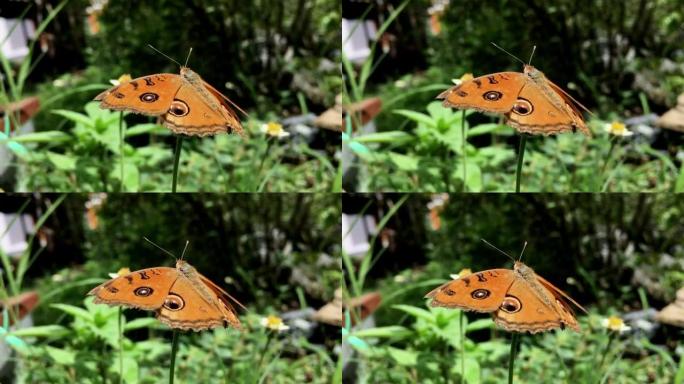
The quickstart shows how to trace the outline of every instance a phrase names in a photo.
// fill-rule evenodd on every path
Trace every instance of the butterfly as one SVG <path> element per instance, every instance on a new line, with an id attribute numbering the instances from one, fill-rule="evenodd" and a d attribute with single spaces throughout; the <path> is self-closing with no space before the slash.
<path id="1" fill-rule="evenodd" d="M 464 109 L 473 109 L 484 112 L 503 114 L 505 118 L 506 124 L 513 127 L 522 133 L 541 134 L 547 135 L 569 131 L 575 132 L 579 130 L 586 135 L 591 136 L 582 116 L 580 109 L 591 112 L 561 88 L 545 77 L 544 73 L 530 65 L 524 63 L 523 72 L 502 72 L 486 75 L 465 81 L 439 94 L 436 98 L 443 100 L 443 106 Z M 522 61 L 511 54 L 517 60 Z"/>
<path id="2" fill-rule="evenodd" d="M 239 330 L 241 326 L 235 310 L 228 300 L 234 302 L 244 309 L 243 305 L 233 298 L 226 292 L 197 271 L 193 266 L 181 259 L 176 261 L 176 268 L 164 267 L 147 268 L 114 278 L 92 289 L 87 295 L 95 296 L 94 302 L 155 311 L 158 319 L 172 328 L 197 331 L 222 326 L 231 326 Z"/>
<path id="3" fill-rule="evenodd" d="M 512 270 L 508 269 L 494 269 L 473 273 L 446 283 L 428 293 L 425 297 L 432 299 L 430 305 L 434 307 L 459 308 L 469 311 L 492 313 L 495 323 L 508 331 L 536 333 L 553 329 L 567 327 L 579 333 L 580 328 L 568 301 L 586 313 L 583 307 L 558 288 L 534 272 L 534 270 L 520 261 L 516 261 Z"/>
<path id="4" fill-rule="evenodd" d="M 96 96 L 94 100 L 100 101 L 100 107 L 115 110 L 124 110 L 146 115 L 159 116 L 162 123 L 174 133 L 201 136 L 211 135 L 223 132 L 234 132 L 244 135 L 242 126 L 236 114 L 232 108 L 234 107 L 243 113 L 247 114 L 229 99 L 203 80 L 198 74 L 185 66 L 181 66 L 180 75 L 167 73 L 148 75 L 131 80 L 109 89 Z"/>

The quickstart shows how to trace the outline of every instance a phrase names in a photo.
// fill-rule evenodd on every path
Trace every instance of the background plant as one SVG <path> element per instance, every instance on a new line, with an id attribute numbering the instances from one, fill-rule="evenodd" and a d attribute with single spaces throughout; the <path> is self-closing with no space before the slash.
<path id="1" fill-rule="evenodd" d="M 682 208 L 682 200 L 675 195 L 457 195 L 442 204 L 434 203 L 443 195 L 379 195 L 372 196 L 345 196 L 343 212 L 376 216 L 381 237 L 371 239 L 372 249 L 360 259 L 354 260 L 344 253 L 346 286 L 350 297 L 376 290 L 383 296 L 382 304 L 374 314 L 376 328 L 349 331 L 357 343 L 350 343 L 356 350 L 357 375 L 367 381 L 428 382 L 459 381 L 461 353 L 464 349 L 468 367 L 467 382 L 498 382 L 507 376 L 506 363 L 509 347 L 508 334 L 492 326 L 492 322 L 483 315 L 468 314 L 464 323 L 465 337 L 462 350 L 459 311 L 427 307 L 424 294 L 448 280 L 448 275 L 466 267 L 475 271 L 508 266 L 505 259 L 481 244 L 482 237 L 505 250 L 519 250 L 524 240 L 529 242 L 524 261 L 547 279 L 558 284 L 591 311 L 589 316 L 580 315 L 582 334 L 563 331 L 523 337 L 521 352 L 516 360 L 516 382 L 537 382 L 550 372 L 557 372 L 556 378 L 564 382 L 613 380 L 636 383 L 646 377 L 656 382 L 669 383 L 681 369 L 681 351 L 676 341 L 682 335 L 678 328 L 646 321 L 657 326 L 652 332 L 642 329 L 620 336 L 607 348 L 610 333 L 601 324 L 601 318 L 649 308 L 659 309 L 674 299 L 674 295 L 684 282 L 682 249 L 678 240 L 684 228 L 674 218 Z M 364 277 L 363 289 L 354 289 L 354 282 L 362 272 Z M 599 369 L 599 356 L 605 356 L 604 365 Z"/>

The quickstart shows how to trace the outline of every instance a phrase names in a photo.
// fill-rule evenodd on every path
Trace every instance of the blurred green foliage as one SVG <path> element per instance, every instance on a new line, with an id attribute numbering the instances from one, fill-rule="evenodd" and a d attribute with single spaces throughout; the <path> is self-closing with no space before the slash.
<path id="1" fill-rule="evenodd" d="M 128 320 L 118 308 L 94 303 L 90 297 L 79 306 L 53 303 L 50 309 L 63 313 L 68 321 L 66 326 L 49 325 L 22 329 L 14 333 L 20 337 L 34 339 L 33 343 L 20 349 L 21 357 L 18 361 L 17 377 L 20 382 L 41 383 L 93 383 L 97 382 L 110 383 L 119 382 L 131 384 L 157 383 L 169 380 L 169 371 L 171 343 L 167 339 L 169 329 L 151 317 Z M 250 314 L 245 317 L 246 332 L 221 329 L 202 332 L 184 332 L 179 335 L 180 341 L 175 379 L 180 382 L 197 382 L 210 383 L 223 381 L 289 383 L 307 382 L 327 383 L 326 378 L 331 376 L 334 364 L 324 347 L 311 344 L 303 337 L 296 335 L 276 335 L 260 326 L 258 315 Z M 119 326 L 123 337 L 119 338 Z"/>
<path id="2" fill-rule="evenodd" d="M 675 299 L 675 293 L 684 283 L 684 250 L 680 240 L 684 235 L 680 218 L 684 210 L 684 199 L 675 194 L 451 194 L 443 205 L 437 201 L 446 195 L 413 195 L 379 194 L 374 196 L 354 195 L 343 197 L 343 212 L 375 215 L 378 221 L 378 232 L 384 235 L 373 243 L 373 248 L 359 259 L 343 254 L 348 294 L 352 295 L 352 280 L 368 261 L 371 265 L 362 292 L 379 291 L 383 302 L 374 314 L 375 328 L 354 330 L 350 333 L 370 345 L 366 350 L 352 343 L 358 355 L 352 360 L 362 365 L 357 372 L 370 381 L 413 382 L 443 382 L 445 375 L 455 381 L 460 374 L 460 311 L 425 307 L 425 294 L 449 279 L 449 275 L 467 267 L 474 271 L 496 268 L 510 268 L 510 260 L 480 241 L 484 239 L 517 258 L 525 242 L 529 242 L 522 260 L 537 273 L 567 292 L 589 310 L 589 315 L 577 314 L 584 332 L 557 331 L 538 336 L 523 336 L 523 350 L 515 367 L 522 382 L 540 382 L 551 371 L 562 382 L 599 382 L 605 375 L 620 382 L 635 383 L 648 379 L 660 383 L 672 382 L 677 368 L 678 341 L 682 336 L 682 330 L 663 324 L 650 336 L 640 333 L 623 336 L 608 348 L 609 333 L 601 327 L 601 318 L 649 308 L 660 309 Z M 491 383 L 505 378 L 508 342 L 484 315 L 467 314 L 465 348 L 469 375 L 481 375 L 467 382 Z M 605 364 L 598 369 L 599 356 L 605 356 Z"/>
<path id="3" fill-rule="evenodd" d="M 178 65 L 147 47 L 150 44 L 183 64 L 190 48 L 194 50 L 188 64 L 207 81 L 242 106 L 263 114 L 270 111 L 292 113 L 299 113 L 296 93 L 300 91 L 311 104 L 311 109 L 319 111 L 332 105 L 340 84 L 338 67 L 334 63 L 340 48 L 340 2 L 333 0 L 316 1 L 308 0 L 295 1 L 265 0 L 252 1 L 222 0 L 208 3 L 201 1 L 167 0 L 140 1 L 127 0 L 109 2 L 99 18 L 100 31 L 89 38 L 86 53 L 90 64 L 101 69 L 113 79 L 124 73 L 130 73 L 135 77 L 153 73 L 167 72 L 178 73 Z"/>
<path id="4" fill-rule="evenodd" d="M 604 132 L 604 124 L 641 114 L 660 113 L 673 106 L 677 95 L 684 91 L 684 58 L 680 46 L 684 31 L 679 26 L 684 16 L 678 1 L 562 1 L 554 3 L 516 0 L 451 1 L 442 11 L 429 14 L 427 1 L 411 1 L 404 9 L 370 6 L 369 19 L 375 19 L 378 12 L 390 23 L 383 41 L 391 46 L 375 53 L 363 65 L 345 68 L 347 94 L 355 100 L 376 96 L 382 100 L 383 111 L 374 118 L 376 133 L 357 131 L 348 141 L 366 144 L 363 153 L 352 149 L 351 170 L 345 177 L 345 189 L 351 191 L 513 191 L 516 161 L 510 156 L 518 144 L 514 129 L 490 129 L 501 122 L 478 113 L 468 117 L 466 129 L 477 137 L 468 137 L 468 145 L 458 148 L 462 138 L 459 119 L 444 119 L 434 108 L 433 98 L 465 73 L 480 75 L 508 70 L 521 71 L 521 64 L 489 43 L 494 42 L 526 61 L 534 45 L 538 47 L 532 64 L 597 114 L 587 121 L 595 137 L 586 139 L 565 134 L 529 142 L 523 168 L 522 191 L 591 192 L 684 191 L 684 167 L 682 163 L 682 134 L 654 128 L 652 119 L 633 123 L 627 128 L 638 132 L 633 137 L 624 139 L 612 138 Z M 440 148 L 433 145 L 439 135 L 451 140 Z M 496 154 L 495 160 L 485 162 L 479 154 Z M 464 175 L 460 170 L 473 168 L 473 173 Z M 438 24 L 440 33 L 431 32 Z"/>
<path id="5" fill-rule="evenodd" d="M 19 139 L 26 150 L 16 154 L 18 158 L 19 181 L 15 188 L 18 191 L 70 191 L 74 192 L 97 191 L 109 192 L 170 191 L 173 171 L 173 153 L 171 149 L 171 131 L 151 122 L 151 118 L 138 118 L 141 123 L 129 127 L 124 117 L 129 114 L 101 109 L 95 101 L 85 105 L 86 114 L 64 109 L 56 109 L 51 112 L 69 123 L 66 128 L 21 135 Z M 204 191 L 242 192 L 251 191 L 313 191 L 330 190 L 335 172 L 335 167 L 324 151 L 312 149 L 306 141 L 300 138 L 282 140 L 260 133 L 248 140 L 237 135 L 221 135 L 205 138 L 185 138 L 180 161 L 178 190 L 183 192 Z M 249 119 L 244 128 L 252 132 L 258 131 L 264 122 Z M 125 136 L 125 142 L 121 143 L 121 130 Z M 325 147 L 334 152 L 334 147 Z"/>
<path id="6" fill-rule="evenodd" d="M 24 382 L 68 383 L 73 382 L 119 382 L 119 348 L 123 349 L 124 380 L 128 383 L 154 383 L 168 375 L 169 330 L 143 310 L 125 310 L 121 318 L 124 336 L 119 340 L 119 309 L 93 303 L 85 294 L 124 266 L 134 270 L 158 266 L 174 266 L 174 259 L 142 238 L 146 237 L 179 257 L 187 240 L 189 246 L 184 258 L 210 279 L 223 287 L 247 307 L 248 311 L 238 310 L 245 332 L 222 329 L 200 333 L 186 332 L 180 334 L 180 345 L 176 372 L 179 381 L 217 382 L 228 378 L 242 382 L 300 383 L 305 382 L 328 383 L 336 364 L 331 350 L 340 342 L 337 328 L 321 324 L 311 328 L 293 326 L 290 332 L 278 335 L 260 325 L 260 317 L 320 307 L 332 300 L 341 278 L 339 233 L 340 201 L 335 194 L 77 194 L 61 195 L 7 195 L 0 200 L 0 206 L 12 212 L 43 215 L 36 225 L 41 234 L 31 244 L 2 279 L 0 296 L 6 298 L 31 289 L 38 291 L 41 304 L 31 312 L 36 327 L 6 330 L 5 337 L 12 338 L 17 362 L 17 376 Z M 4 265 L 12 265 L 7 255 L 0 253 Z"/>

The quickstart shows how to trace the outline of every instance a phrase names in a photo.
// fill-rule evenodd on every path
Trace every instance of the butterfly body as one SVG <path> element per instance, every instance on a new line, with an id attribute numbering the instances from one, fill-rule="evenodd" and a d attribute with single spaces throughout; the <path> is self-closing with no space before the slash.
<path id="1" fill-rule="evenodd" d="M 495 269 L 478 272 L 448 282 L 428 293 L 425 297 L 432 299 L 430 306 L 462 309 L 471 311 L 492 313 L 496 324 L 509 331 L 536 333 L 553 329 L 567 327 L 579 332 L 579 326 L 568 301 L 584 311 L 582 307 L 563 292 L 534 272 L 534 270 L 521 262 L 516 262 L 513 269 Z"/>
<path id="2" fill-rule="evenodd" d="M 562 132 L 579 130 L 587 135 L 591 135 L 583 119 L 579 108 L 587 109 L 577 102 L 559 87 L 546 78 L 543 72 L 530 65 L 525 65 L 523 72 L 503 72 L 491 74 L 468 80 L 441 93 L 437 98 L 443 100 L 443 106 L 466 109 L 473 109 L 484 112 L 503 114 L 507 124 L 515 128 L 520 132 L 526 133 L 547 135 Z"/>
<path id="3" fill-rule="evenodd" d="M 242 125 L 232 107 L 237 107 L 226 97 L 202 79 L 197 73 L 186 67 L 181 67 L 180 75 L 167 73 L 157 74 L 140 77 L 111 88 L 96 96 L 95 100 L 100 101 L 100 107 L 115 110 L 124 110 L 154 116 L 159 116 L 163 124 L 175 133 L 200 136 L 205 136 L 225 132 L 236 132 L 243 135 Z"/>
<path id="4" fill-rule="evenodd" d="M 155 311 L 159 320 L 173 328 L 186 330 L 191 329 L 196 331 L 229 325 L 235 328 L 240 329 L 240 322 L 233 307 L 228 300 L 235 300 L 223 290 L 201 274 L 187 262 L 178 259 L 176 268 L 162 267 L 148 268 L 114 278 L 92 289 L 88 294 L 95 296 L 94 302 Z"/>

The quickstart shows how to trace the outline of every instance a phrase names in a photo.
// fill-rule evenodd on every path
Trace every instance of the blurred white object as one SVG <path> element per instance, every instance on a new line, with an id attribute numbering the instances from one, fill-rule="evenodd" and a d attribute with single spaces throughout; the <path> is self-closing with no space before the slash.
<path id="1" fill-rule="evenodd" d="M 0 248 L 3 252 L 11 257 L 19 257 L 29 246 L 27 240 L 30 234 L 34 233 L 35 229 L 32 217 L 27 214 L 16 214 L 0 213 L 0 244 Z"/>
<path id="2" fill-rule="evenodd" d="M 348 254 L 351 258 L 360 258 L 370 249 L 371 245 L 368 240 L 377 232 L 375 220 L 372 216 L 368 215 L 363 216 L 342 214 L 343 251 Z"/>
<path id="3" fill-rule="evenodd" d="M 1 48 L 2 50 L 2 54 L 11 61 L 18 62 L 22 61 L 29 54 L 28 42 L 35 37 L 35 27 L 33 21 L 29 20 L 13 19 L 8 19 L 0 18 L 0 41 L 5 41 Z"/>
<path id="4" fill-rule="evenodd" d="M 369 43 L 375 39 L 377 31 L 373 21 L 343 19 L 342 20 L 342 32 L 343 52 L 346 58 L 355 63 L 359 63 L 364 62 L 371 52 Z"/>

